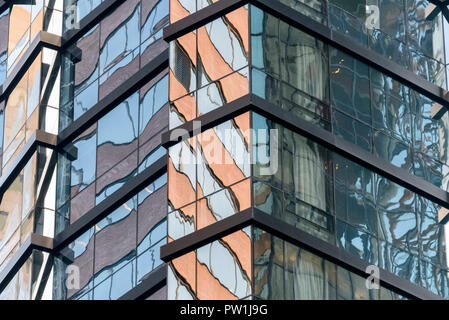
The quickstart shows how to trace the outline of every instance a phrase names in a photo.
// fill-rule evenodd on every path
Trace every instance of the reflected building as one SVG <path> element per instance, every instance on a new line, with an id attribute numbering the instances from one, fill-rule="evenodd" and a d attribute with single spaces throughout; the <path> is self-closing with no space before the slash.
<path id="1" fill-rule="evenodd" d="M 449 299 L 449 261 L 446 249 L 449 215 L 449 131 L 447 61 L 449 25 L 444 2 L 409 0 L 61 0 L 0 1 L 0 34 L 0 71 L 0 299 L 108 300 L 123 299 L 171 300 L 186 299 L 360 300 Z"/>

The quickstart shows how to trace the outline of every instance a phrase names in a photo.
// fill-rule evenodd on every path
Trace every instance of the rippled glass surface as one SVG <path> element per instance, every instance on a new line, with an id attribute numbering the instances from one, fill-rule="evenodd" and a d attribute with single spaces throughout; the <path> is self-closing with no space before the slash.
<path id="1" fill-rule="evenodd" d="M 152 271 L 163 263 L 159 258 L 159 248 L 166 243 L 166 219 L 162 210 L 167 207 L 166 192 L 166 174 L 155 180 L 96 224 L 84 234 L 61 251 L 55 259 L 56 272 L 54 277 L 57 299 L 79 299 L 114 300 L 119 298 L 142 281 Z M 71 288 L 70 275 L 79 273 L 80 281 L 78 288 Z"/>
<path id="2" fill-rule="evenodd" d="M 439 212 L 445 209 L 407 189 L 305 138 L 257 114 L 253 114 L 253 124 L 262 136 L 273 130 L 277 130 L 279 137 L 276 138 L 281 147 L 269 149 L 271 164 L 279 152 L 282 152 L 282 164 L 264 175 L 259 173 L 261 168 L 267 167 L 259 157 L 255 157 L 253 191 L 253 199 L 255 207 L 296 227 L 320 239 L 335 245 L 362 259 L 385 269 L 441 296 L 447 298 L 447 278 L 448 256 L 446 250 L 446 242 L 447 226 L 438 223 Z M 402 156 L 396 144 L 383 144 L 385 152 L 389 150 L 398 157 Z M 263 153 L 257 149 L 265 150 L 268 142 L 253 144 L 253 153 Z M 271 133 L 269 140 L 273 140 L 275 136 Z"/>
<path id="3" fill-rule="evenodd" d="M 58 35 L 61 35 L 62 11 L 62 2 L 48 2 L 43 0 L 29 1 L 28 0 L 12 6 L 9 11 L 9 29 L 5 26 L 0 28 L 0 30 L 5 32 L 8 36 L 7 64 L 8 76 L 10 75 L 13 69 L 17 64 L 20 59 L 25 53 L 27 49 L 40 31 L 44 31 Z M 2 61 L 2 46 L 0 40 L 0 65 Z M 7 20 L 0 18 L 0 27 Z"/>
<path id="4" fill-rule="evenodd" d="M 150 1 L 144 0 L 140 1 L 134 0 L 122 4 L 78 40 L 76 45 L 81 51 L 80 55 L 73 56 L 70 50 L 63 54 L 62 71 L 61 105 L 60 130 L 64 129 L 71 123 L 76 120 L 100 101 L 110 94 L 140 69 L 165 50 L 168 46 L 162 39 L 162 30 L 168 22 L 168 0 Z M 95 4 L 91 3 L 92 9 Z"/>
<path id="5" fill-rule="evenodd" d="M 169 98 L 171 103 L 170 110 L 170 128 L 174 128 L 182 124 L 216 109 L 249 93 L 249 77 L 248 62 L 249 58 L 248 19 L 248 6 L 243 6 L 175 40 L 170 43 L 170 91 Z"/>
<path id="6" fill-rule="evenodd" d="M 176 144 L 169 148 L 168 180 L 169 220 L 168 228 L 171 239 L 175 240 L 196 230 L 207 226 L 250 207 L 250 193 L 251 187 L 248 179 L 251 173 L 249 144 L 251 135 L 249 131 L 250 125 L 249 112 L 225 122 L 194 137 Z"/>
<path id="7" fill-rule="evenodd" d="M 443 43 L 443 18 L 441 12 L 434 14 L 435 5 L 428 1 L 408 0 L 404 1 L 384 0 L 377 1 L 361 0 L 346 1 L 342 0 L 277 0 L 283 4 L 322 24 L 326 25 L 357 43 L 370 49 L 435 84 L 444 88 L 446 87 L 445 62 Z"/>
<path id="8" fill-rule="evenodd" d="M 352 272 L 302 248 L 283 240 L 257 228 L 253 228 L 254 246 L 254 295 L 259 298 L 273 300 L 281 299 L 286 300 L 392 300 L 401 300 L 406 298 L 382 287 L 378 290 L 367 289 L 365 277 Z"/>
<path id="9" fill-rule="evenodd" d="M 380 286 L 379 290 L 367 289 L 365 275 L 356 274 L 322 257 L 303 248 L 288 242 L 256 227 L 247 227 L 172 260 L 168 265 L 167 286 L 167 299 L 172 300 L 215 300 L 256 299 L 281 300 L 401 300 L 406 298 Z"/>
<path id="10" fill-rule="evenodd" d="M 196 250 L 179 257 L 171 261 L 168 266 L 167 287 L 168 292 L 166 297 L 170 300 L 192 299 L 209 300 L 233 300 L 242 299 L 251 296 L 252 292 L 252 239 L 251 228 L 247 227 L 211 243 L 207 244 Z"/>

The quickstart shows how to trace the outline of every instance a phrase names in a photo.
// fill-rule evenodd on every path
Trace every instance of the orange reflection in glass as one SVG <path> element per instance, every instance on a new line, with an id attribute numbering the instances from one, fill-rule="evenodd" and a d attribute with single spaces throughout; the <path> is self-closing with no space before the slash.
<path id="1" fill-rule="evenodd" d="M 234 73 L 218 81 L 220 82 L 223 94 L 227 103 L 235 100 L 249 93 L 249 79 L 238 72 L 234 72 Z"/>
<path id="2" fill-rule="evenodd" d="M 240 132 L 244 138 L 248 146 L 251 146 L 251 142 L 250 137 L 251 137 L 251 133 L 250 128 L 251 130 L 250 123 L 250 112 L 246 112 L 246 113 L 240 115 L 234 118 L 234 122 L 235 122 L 237 128 L 239 128 Z"/>
<path id="3" fill-rule="evenodd" d="M 12 52 L 22 38 L 26 31 L 30 26 L 31 15 L 31 11 L 29 10 L 29 6 L 13 5 L 10 13 L 9 34 L 8 55 Z"/>
<path id="4" fill-rule="evenodd" d="M 191 14 L 187 9 L 183 7 L 179 0 L 170 0 L 170 23 L 173 23 Z M 195 0 L 188 0 L 193 2 Z"/>
<path id="5" fill-rule="evenodd" d="M 201 229 L 227 217 L 249 208 L 251 204 L 251 186 L 250 179 L 247 179 L 228 188 L 224 189 L 198 201 L 197 224 L 197 230 Z"/>
<path id="6" fill-rule="evenodd" d="M 241 230 L 234 233 L 223 238 L 223 241 L 225 241 L 233 251 L 237 257 L 240 263 L 242 268 L 246 274 L 247 280 L 251 282 L 252 276 L 252 241 L 250 236 L 242 230 Z"/>
<path id="7" fill-rule="evenodd" d="M 39 32 L 39 31 L 43 30 L 43 25 L 44 9 L 42 8 L 34 19 L 31 25 L 31 31 L 30 38 L 30 42 L 32 42 L 34 38 Z M 51 12 L 47 12 L 47 14 L 51 15 Z"/>
<path id="8" fill-rule="evenodd" d="M 196 296 L 195 291 L 196 293 L 196 255 L 195 250 L 186 254 L 171 261 L 171 265 L 173 266 L 175 276 L 187 289 L 192 296 Z"/>
<path id="9" fill-rule="evenodd" d="M 168 201 L 170 206 L 175 210 L 196 200 L 196 194 L 194 186 L 191 180 L 197 177 L 189 177 L 183 169 L 187 166 L 194 166 L 194 163 L 185 163 L 188 161 L 196 161 L 189 155 L 184 158 L 182 152 L 186 153 L 186 147 L 183 146 L 184 149 L 177 155 L 178 159 L 172 159 L 173 153 L 170 149 L 168 160 Z M 194 138 L 191 138 L 187 140 L 188 142 L 188 147 L 195 151 L 194 147 L 196 144 Z M 174 161 L 180 164 L 180 171 L 177 170 L 174 164 Z M 186 143 L 185 141 L 179 143 Z"/>
<path id="10" fill-rule="evenodd" d="M 234 295 L 215 278 L 210 272 L 207 267 L 201 264 L 202 263 L 197 263 L 197 274 L 198 280 L 197 295 L 200 300 L 238 300 L 238 298 Z"/>
<path id="11" fill-rule="evenodd" d="M 204 26 L 198 29 L 198 53 L 205 72 L 210 81 L 215 81 L 231 73 L 244 66 L 241 61 L 236 65 L 240 66 L 235 70 L 231 66 L 237 67 L 233 64 L 235 56 L 239 49 L 234 47 L 226 49 L 226 52 L 220 52 L 211 39 L 211 36 L 216 37 L 224 36 L 213 32 L 210 36 L 207 30 L 208 26 Z M 228 33 L 232 34 L 231 38 L 236 39 L 235 45 L 239 44 L 244 51 L 245 60 L 247 60 L 249 50 L 248 49 L 248 12 L 245 7 L 241 7 L 233 12 L 221 18 L 228 29 Z M 232 81 L 233 83 L 232 88 L 245 88 L 245 82 L 249 81 L 243 76 L 237 73 Z"/>

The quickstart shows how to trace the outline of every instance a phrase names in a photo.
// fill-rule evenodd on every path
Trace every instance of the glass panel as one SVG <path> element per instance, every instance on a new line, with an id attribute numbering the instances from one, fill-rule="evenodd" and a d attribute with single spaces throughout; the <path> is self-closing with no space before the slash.
<path id="1" fill-rule="evenodd" d="M 197 260 L 197 295 L 200 300 L 221 300 L 225 299 L 229 300 L 242 299 L 252 294 L 252 278 L 251 269 L 252 261 L 251 238 L 251 229 L 248 227 L 198 249 L 196 254 Z"/>
<path id="2" fill-rule="evenodd" d="M 338 50 L 331 49 L 330 53 L 331 77 L 332 102 L 335 107 L 344 112 L 358 119 L 367 123 L 371 123 L 370 91 L 369 90 L 369 69 L 367 65 Z"/>
<path id="3" fill-rule="evenodd" d="M 198 81 L 200 86 L 202 86 L 219 79 L 229 74 L 242 68 L 248 64 L 248 55 L 249 51 L 248 36 L 248 11 L 247 7 L 241 7 L 233 12 L 198 29 L 198 47 L 199 69 Z M 235 87 L 244 87 L 243 82 L 247 82 L 246 77 L 236 77 L 233 81 Z"/>
<path id="4" fill-rule="evenodd" d="M 80 296 L 92 288 L 93 284 L 92 278 L 93 274 L 94 248 L 94 228 L 92 227 L 61 251 L 59 256 L 55 261 L 55 268 L 57 276 L 54 277 L 55 281 L 55 295 L 60 299 L 67 299 L 72 297 L 76 294 Z"/>
<path id="5" fill-rule="evenodd" d="M 173 101 L 195 90 L 196 88 L 196 70 L 197 62 L 196 58 L 197 54 L 196 41 L 196 32 L 191 32 L 170 43 L 170 88 L 169 97 L 171 101 Z"/>
<path id="6" fill-rule="evenodd" d="M 95 225 L 95 264 L 94 268 L 95 276 L 94 280 L 96 285 L 119 269 L 126 263 L 135 257 L 136 240 L 137 210 L 136 203 L 137 199 L 134 197 L 115 210 L 105 218 Z M 119 235 L 126 235 L 125 237 Z"/>
<path id="7" fill-rule="evenodd" d="M 298 89 L 313 97 L 325 102 L 329 101 L 329 92 L 328 47 L 324 43 L 305 33 L 281 21 L 280 26 L 280 49 L 281 79 Z"/>

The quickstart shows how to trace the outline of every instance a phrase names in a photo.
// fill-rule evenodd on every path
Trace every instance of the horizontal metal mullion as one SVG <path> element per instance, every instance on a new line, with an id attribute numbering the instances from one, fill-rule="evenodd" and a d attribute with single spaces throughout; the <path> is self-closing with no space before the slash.
<path id="1" fill-rule="evenodd" d="M 252 95 L 248 94 L 240 98 L 201 116 L 192 121 L 187 122 L 171 130 L 162 134 L 162 144 L 166 149 L 177 143 L 181 139 L 185 139 L 201 132 L 195 132 L 196 129 L 194 123 L 195 122 L 200 125 L 199 130 L 203 132 L 237 116 L 251 109 L 251 99 Z"/>
<path id="2" fill-rule="evenodd" d="M 363 277 L 371 275 L 366 272 L 366 268 L 372 264 L 344 250 L 311 235 L 277 218 L 273 217 L 254 207 L 253 221 L 255 226 L 264 230 L 287 241 L 304 248 Z M 379 279 L 381 284 L 387 288 L 406 296 L 426 300 L 443 300 L 443 298 L 427 290 L 412 283 L 408 280 L 399 277 L 386 270 L 379 267 L 380 274 Z"/>
<path id="3" fill-rule="evenodd" d="M 62 47 L 65 48 L 73 44 L 83 36 L 87 32 L 98 23 L 102 21 L 103 18 L 114 10 L 122 4 L 126 0 L 108 0 L 104 1 L 93 10 L 79 22 L 79 28 L 69 30 L 64 33 L 62 40 Z"/>
<path id="4" fill-rule="evenodd" d="M 217 222 L 213 223 L 213 224 L 200 229 L 179 239 L 173 241 L 161 247 L 160 252 L 160 257 L 163 261 L 168 262 L 187 253 L 199 248 L 204 245 L 212 242 L 241 229 L 251 224 L 253 213 L 253 209 L 249 208 Z"/>
<path id="5" fill-rule="evenodd" d="M 248 3 L 250 0 L 225 0 L 216 2 L 178 21 L 171 24 L 164 29 L 163 34 L 164 39 L 169 42 L 198 28 L 230 12 Z"/>
<path id="6" fill-rule="evenodd" d="M 298 133 L 355 162 L 375 172 L 408 189 L 419 194 L 440 205 L 449 209 L 449 193 L 428 182 L 423 179 L 411 174 L 405 169 L 397 167 L 350 142 L 344 140 L 321 128 L 316 125 L 298 117 L 283 109 L 255 95 L 248 95 L 208 113 L 198 118 L 194 121 L 200 121 L 201 126 L 196 133 L 194 128 L 193 121 L 186 123 L 163 134 L 162 139 L 162 144 L 167 148 L 178 142 L 208 129 L 231 118 L 250 110 L 256 112 L 273 120 L 291 130 Z M 449 214 L 446 218 L 442 219 L 442 223 L 449 219 Z"/>
<path id="7" fill-rule="evenodd" d="M 3 172 L 0 178 L 0 198 L 27 163 L 39 146 L 50 148 L 55 148 L 56 146 L 57 136 L 40 130 L 35 130 L 31 136 L 16 156 L 9 165 L 7 171 Z"/>
<path id="8" fill-rule="evenodd" d="M 0 293 L 4 290 L 11 280 L 15 276 L 22 266 L 30 256 L 33 250 L 37 250 L 51 253 L 53 249 L 53 239 L 37 234 L 33 233 L 28 236 L 8 263 L 3 269 L 0 273 Z"/>
<path id="9" fill-rule="evenodd" d="M 2 86 L 2 90 L 0 93 L 0 101 L 6 99 L 7 95 L 11 92 L 29 68 L 43 48 L 44 47 L 57 50 L 61 47 L 61 38 L 58 36 L 44 31 L 40 31 L 26 50 L 23 56 L 20 57 L 13 69 L 11 73 L 4 82 Z"/>
<path id="10" fill-rule="evenodd" d="M 163 264 L 151 272 L 142 282 L 122 296 L 117 300 L 137 300 L 144 299 L 166 285 L 167 275 L 167 265 Z"/>
<path id="11" fill-rule="evenodd" d="M 141 88 L 146 82 L 157 75 L 168 67 L 168 48 L 144 66 L 136 73 L 124 82 L 109 94 L 101 100 L 66 128 L 59 133 L 58 138 L 58 148 L 62 148 L 69 143 L 85 130 L 87 129 L 105 114 L 124 100 L 137 90 Z"/>
<path id="12" fill-rule="evenodd" d="M 54 243 L 55 252 L 63 248 L 95 224 L 132 197 L 149 183 L 163 175 L 167 170 L 167 158 L 163 157 L 154 163 L 136 176 L 131 179 L 120 188 L 69 226 L 61 232 L 55 236 Z"/>

